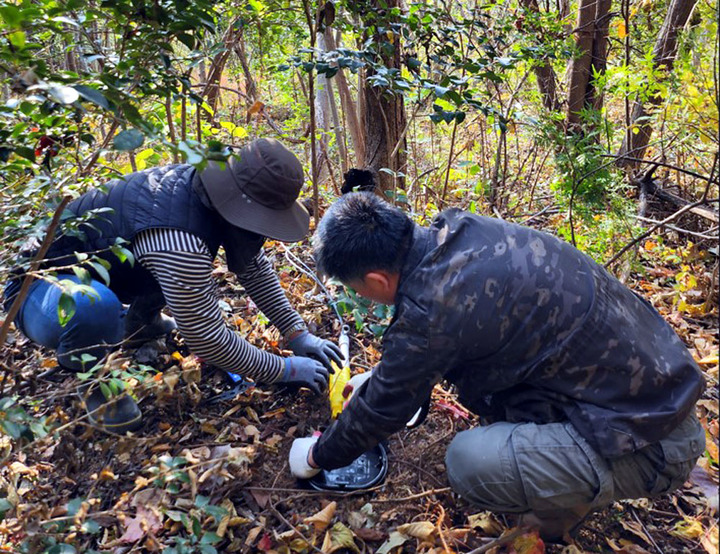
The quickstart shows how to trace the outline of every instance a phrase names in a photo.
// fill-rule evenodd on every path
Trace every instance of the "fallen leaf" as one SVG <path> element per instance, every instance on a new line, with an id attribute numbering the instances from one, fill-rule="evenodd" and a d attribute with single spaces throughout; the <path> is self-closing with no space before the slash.
<path id="1" fill-rule="evenodd" d="M 434 524 L 428 521 L 416 522 L 398 526 L 397 531 L 407 536 L 417 538 L 425 541 L 430 540 L 430 537 L 434 534 L 436 529 Z"/>
<path id="2" fill-rule="evenodd" d="M 376 529 L 364 528 L 354 529 L 355 535 L 362 540 L 368 542 L 377 542 L 383 540 L 388 536 L 383 532 Z"/>
<path id="3" fill-rule="evenodd" d="M 255 541 L 260 533 L 264 530 L 264 526 L 256 526 L 248 532 L 247 536 L 244 541 L 246 546 L 252 545 Z"/>
<path id="4" fill-rule="evenodd" d="M 699 488 L 707 500 L 707 504 L 713 514 L 717 513 L 720 502 L 718 488 L 718 486 L 706 469 L 699 465 L 696 465 L 693 469 L 689 478 L 690 482 Z"/>
<path id="5" fill-rule="evenodd" d="M 702 535 L 703 535 L 704 531 L 702 523 L 696 519 L 687 516 L 681 521 L 676 523 L 670 533 L 675 536 L 686 539 L 696 539 Z"/>
<path id="6" fill-rule="evenodd" d="M 334 516 L 337 508 L 337 503 L 334 501 L 329 503 L 326 507 L 315 514 L 304 519 L 303 521 L 308 524 L 312 524 L 316 532 L 322 532 L 328 527 Z"/>
<path id="7" fill-rule="evenodd" d="M 712 528 L 707 531 L 700 541 L 702 545 L 709 554 L 718 554 L 719 548 L 719 541 L 718 527 L 716 523 Z"/>
<path id="8" fill-rule="evenodd" d="M 393 531 L 390 535 L 386 541 L 379 547 L 375 554 L 390 554 L 394 549 L 402 546 L 410 537 L 401 533 L 397 531 Z"/>
<path id="9" fill-rule="evenodd" d="M 545 554 L 545 546 L 537 531 L 533 531 L 522 535 L 513 540 L 510 551 L 510 554 Z"/>
<path id="10" fill-rule="evenodd" d="M 269 501 L 270 497 L 270 493 L 268 492 L 256 490 L 250 490 L 251 495 L 257 504 L 259 508 L 264 509 L 267 505 Z"/>
<path id="11" fill-rule="evenodd" d="M 491 512 L 486 511 L 468 516 L 468 522 L 471 529 L 480 529 L 486 536 L 499 536 L 502 532 L 502 526 Z"/>
<path id="12" fill-rule="evenodd" d="M 453 528 L 444 532 L 444 537 L 454 542 L 463 542 L 467 539 L 467 535 L 470 533 L 471 529 L 467 528 Z"/>
<path id="13" fill-rule="evenodd" d="M 106 466 L 100 473 L 98 477 L 99 481 L 113 481 L 117 479 L 117 477 L 112 471 L 110 468 Z"/>
<path id="14" fill-rule="evenodd" d="M 326 554 L 331 554 L 336 551 L 344 549 L 348 549 L 359 554 L 360 551 L 354 540 L 354 536 L 352 531 L 342 523 L 339 522 L 334 524 L 332 528 L 326 533 L 321 550 Z"/>
<path id="15" fill-rule="evenodd" d="M 628 521 L 622 518 L 621 517 L 620 522 L 623 528 L 624 528 L 631 533 L 640 538 L 647 544 L 652 544 L 652 542 L 640 524 L 634 521 Z"/>
<path id="16" fill-rule="evenodd" d="M 606 541 L 613 551 L 619 554 L 650 554 L 647 550 L 624 539 L 619 539 L 620 545 L 619 545 L 612 539 L 606 537 Z"/>
<path id="17" fill-rule="evenodd" d="M 223 538 L 226 532 L 232 518 L 238 515 L 237 514 L 234 504 L 231 500 L 226 498 L 222 502 L 220 506 L 226 511 L 226 514 L 221 520 L 216 531 L 216 533 L 219 537 Z"/>
<path id="18" fill-rule="evenodd" d="M 136 509 L 136 515 L 134 518 L 125 520 L 125 531 L 118 541 L 123 544 L 130 544 L 135 543 L 144 538 L 147 533 L 155 534 L 161 530 L 163 526 L 162 520 L 163 516 L 160 510 L 164 496 L 164 491 L 156 489 L 146 489 L 137 493 L 133 498 L 131 503 Z"/>
<path id="19" fill-rule="evenodd" d="M 265 533 L 262 537 L 258 542 L 257 547 L 260 551 L 267 552 L 273 548 L 273 542 L 271 537 L 269 533 Z"/>

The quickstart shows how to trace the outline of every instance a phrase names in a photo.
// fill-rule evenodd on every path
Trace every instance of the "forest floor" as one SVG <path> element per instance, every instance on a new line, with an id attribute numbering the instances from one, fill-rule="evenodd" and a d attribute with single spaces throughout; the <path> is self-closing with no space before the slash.
<path id="1" fill-rule="evenodd" d="M 708 387 L 697 410 L 708 433 L 708 449 L 687 484 L 675 493 L 651 500 L 622 501 L 588 517 L 570 544 L 543 544 L 533 533 L 519 534 L 514 517 L 478 511 L 451 493 L 444 471 L 444 451 L 455 433 L 478 423 L 458 404 L 453 391 L 437 386 L 426 423 L 389 439 L 389 470 L 385 483 L 369 491 L 341 495 L 314 491 L 300 486 L 289 474 L 286 458 L 293 439 L 327 427 L 330 417 L 328 402 L 307 392 L 260 385 L 230 399 L 213 401 L 214 397 L 232 386 L 222 373 L 203 366 L 173 339 L 122 352 L 108 363 L 105 374 L 122 376 L 133 385 L 144 415 L 142 429 L 128 436 L 114 436 L 90 426 L 76 394 L 77 378 L 55 370 L 54 357 L 15 332 L 0 359 L 16 373 L 4 383 L 29 418 L 40 418 L 48 436 L 29 442 L 0 436 L 3 459 L 0 482 L 5 498 L 0 500 L 0 551 L 65 553 L 99 551 L 126 552 L 462 552 L 620 552 L 628 554 L 717 551 L 718 410 L 717 307 L 690 316 L 677 310 L 676 268 L 654 264 L 650 270 L 643 275 L 631 275 L 628 284 L 651 301 L 680 334 L 707 375 Z M 283 245 L 271 245 L 270 251 L 291 301 L 319 335 L 336 339 L 340 327 L 318 285 L 286 257 Z M 216 271 L 230 324 L 257 346 L 278 352 L 278 337 L 220 264 Z M 351 340 L 352 369 L 371 368 L 379 359 L 380 341 L 368 333 L 356 333 Z M 129 376 L 133 356 L 145 361 L 145 378 Z M 44 431 L 14 412 L 18 430 L 26 423 L 36 436 Z M 693 268 L 701 273 L 712 272 L 715 260 L 703 260 Z"/>

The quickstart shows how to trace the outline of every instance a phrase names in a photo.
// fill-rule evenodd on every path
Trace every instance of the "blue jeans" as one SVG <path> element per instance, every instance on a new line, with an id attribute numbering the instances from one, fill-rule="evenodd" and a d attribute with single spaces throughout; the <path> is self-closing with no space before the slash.
<path id="1" fill-rule="evenodd" d="M 82 354 L 88 354 L 100 360 L 116 345 L 122 341 L 124 332 L 123 307 L 116 295 L 105 284 L 92 280 L 91 287 L 96 291 L 96 298 L 79 293 L 73 295 L 77 311 L 65 325 L 61 327 L 58 316 L 58 307 L 62 289 L 58 286 L 43 280 L 37 280 L 32 283 L 29 292 L 21 307 L 15 322 L 19 329 L 33 342 L 56 351 L 58 362 L 64 368 L 77 371 L 83 369 Z M 59 275 L 59 279 L 65 279 L 80 283 L 79 279 L 74 275 Z M 89 367 L 95 364 L 90 362 Z"/>

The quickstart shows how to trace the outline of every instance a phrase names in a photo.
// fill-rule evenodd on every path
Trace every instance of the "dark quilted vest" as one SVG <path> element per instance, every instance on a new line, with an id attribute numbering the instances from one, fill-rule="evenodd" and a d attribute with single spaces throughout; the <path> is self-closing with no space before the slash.
<path id="1" fill-rule="evenodd" d="M 96 254 L 110 263 L 110 287 L 123 302 L 128 302 L 136 296 L 158 290 L 159 286 L 150 273 L 138 263 L 121 262 L 116 255 L 107 250 L 121 238 L 130 244 L 139 232 L 151 228 L 167 228 L 180 230 L 194 234 L 203 240 L 214 258 L 229 226 L 217 212 L 205 206 L 193 188 L 195 169 L 189 165 L 170 165 L 137 172 L 110 182 L 101 189 L 92 189 L 70 204 L 67 209 L 77 217 L 95 210 L 78 228 L 79 233 L 68 230 L 53 243 L 46 257 L 45 267 L 70 265 L 78 262 L 74 252 L 100 252 Z"/>

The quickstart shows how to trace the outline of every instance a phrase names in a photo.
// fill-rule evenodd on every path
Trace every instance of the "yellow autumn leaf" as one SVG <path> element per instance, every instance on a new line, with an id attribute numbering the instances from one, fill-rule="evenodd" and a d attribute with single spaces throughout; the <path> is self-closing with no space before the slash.
<path id="1" fill-rule="evenodd" d="M 670 532 L 674 535 L 682 538 L 691 539 L 695 539 L 703 535 L 704 530 L 701 522 L 695 519 L 686 516 L 683 521 L 678 522 Z"/>
<path id="2" fill-rule="evenodd" d="M 397 531 L 405 535 L 423 540 L 429 540 L 435 531 L 435 525 L 428 521 L 422 521 L 401 525 L 397 529 Z"/>
<path id="3" fill-rule="evenodd" d="M 619 20 L 616 24 L 616 28 L 618 36 L 620 39 L 624 39 L 628 35 L 627 30 L 625 22 L 621 20 Z"/>
<path id="4" fill-rule="evenodd" d="M 708 365 L 712 365 L 717 364 L 720 362 L 718 354 L 713 354 L 706 356 L 700 360 L 697 361 L 698 364 Z"/>
<path id="5" fill-rule="evenodd" d="M 304 519 L 304 523 L 311 524 L 317 532 L 322 532 L 328 527 L 334 516 L 337 508 L 337 502 L 331 502 L 324 508 L 315 514 Z"/>

